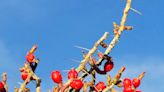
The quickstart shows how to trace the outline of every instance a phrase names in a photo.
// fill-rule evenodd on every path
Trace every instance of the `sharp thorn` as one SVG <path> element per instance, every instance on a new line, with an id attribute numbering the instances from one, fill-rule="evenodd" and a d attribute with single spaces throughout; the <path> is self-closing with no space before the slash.
<path id="1" fill-rule="evenodd" d="M 90 49 L 79 46 L 75 45 L 74 47 L 78 48 L 83 50 L 90 51 Z"/>
<path id="2" fill-rule="evenodd" d="M 80 62 L 79 60 L 71 59 L 71 61 L 73 61 L 77 63 L 81 63 Z"/>
<path id="3" fill-rule="evenodd" d="M 140 15 L 142 15 L 142 13 L 137 10 L 133 8 L 130 8 L 131 10 Z"/>

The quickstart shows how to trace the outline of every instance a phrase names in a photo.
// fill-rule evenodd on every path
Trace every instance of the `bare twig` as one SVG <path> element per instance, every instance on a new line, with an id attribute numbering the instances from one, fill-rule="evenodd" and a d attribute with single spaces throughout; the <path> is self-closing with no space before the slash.
<path id="1" fill-rule="evenodd" d="M 8 88 L 7 81 L 7 73 L 2 73 L 2 81 L 4 85 L 4 87 L 6 91 L 7 92 L 8 92 Z"/>
<path id="2" fill-rule="evenodd" d="M 78 71 L 76 72 L 79 72 L 84 68 L 86 64 L 89 60 L 90 58 L 94 53 L 97 49 L 99 44 L 107 38 L 108 34 L 108 32 L 105 32 L 103 36 L 97 41 L 93 47 L 88 53 L 84 59 L 82 60 L 80 64 L 76 70 Z"/>
<path id="3" fill-rule="evenodd" d="M 40 81 L 39 77 L 36 76 L 35 73 L 34 73 L 29 65 L 26 65 L 25 67 L 25 71 L 27 71 L 28 75 L 27 79 L 24 81 L 25 82 L 21 84 L 21 88 L 20 86 L 19 92 L 21 92 L 25 90 L 26 86 L 28 83 L 29 81 L 30 83 L 31 78 L 34 78 L 35 79 L 37 83 L 36 88 L 36 92 L 40 92 L 40 87 L 41 79 Z M 37 45 L 34 45 L 30 50 L 28 53 L 34 53 L 36 51 L 37 47 Z M 40 61 L 36 59 L 34 61 L 37 63 Z"/>
<path id="4" fill-rule="evenodd" d="M 110 90 L 115 86 L 113 85 L 117 85 L 115 84 L 120 80 L 121 76 L 125 69 L 125 67 L 122 67 L 119 71 L 118 73 L 114 78 L 112 82 L 111 81 L 111 79 L 109 77 L 111 76 L 108 76 L 108 80 L 110 83 L 108 83 L 108 87 L 103 90 L 103 92 L 106 92 Z M 109 81 L 109 80 L 110 80 L 110 81 Z"/>
<path id="5" fill-rule="evenodd" d="M 141 80 L 145 75 L 145 72 L 143 72 L 137 77 Z"/>
<path id="6" fill-rule="evenodd" d="M 113 47 L 114 47 L 121 35 L 121 34 L 124 30 L 125 25 L 124 27 L 128 14 L 128 13 L 131 7 L 131 0 L 127 0 L 126 7 L 125 7 L 122 19 L 120 25 L 118 32 L 114 37 L 112 41 L 110 43 L 110 45 L 109 45 L 104 53 L 104 54 L 108 55 L 111 51 Z M 102 61 L 104 59 L 100 58 L 97 63 L 98 66 Z"/>

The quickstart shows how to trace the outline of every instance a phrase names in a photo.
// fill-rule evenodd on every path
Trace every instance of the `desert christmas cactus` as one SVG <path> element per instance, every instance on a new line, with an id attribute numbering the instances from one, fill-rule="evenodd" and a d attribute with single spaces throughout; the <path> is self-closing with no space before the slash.
<path id="1" fill-rule="evenodd" d="M 131 0 L 127 0 L 126 4 L 120 24 L 120 25 L 114 22 L 113 25 L 114 29 L 113 30 L 114 37 L 113 38 L 109 44 L 105 43 L 105 39 L 106 40 L 108 36 L 108 32 L 105 32 L 103 36 L 99 38 L 99 39 L 89 51 L 87 48 L 88 52 L 87 53 L 83 51 L 82 53 L 83 57 L 83 59 L 80 63 L 78 67 L 70 69 L 67 75 L 68 79 L 66 82 L 63 82 L 63 77 L 60 71 L 58 70 L 54 70 L 50 73 L 52 81 L 58 85 L 54 87 L 52 91 L 55 92 L 81 92 L 79 91 L 88 92 L 119 92 L 113 87 L 115 86 L 119 86 L 117 87 L 122 88 L 122 92 L 142 92 L 137 88 L 140 86 L 142 78 L 144 77 L 145 73 L 146 72 L 142 72 L 138 77 L 132 79 L 128 78 L 125 78 L 121 79 L 122 74 L 125 70 L 127 68 L 123 65 L 113 78 L 109 75 L 109 73 L 115 66 L 116 68 L 115 63 L 112 58 L 109 54 L 114 47 L 118 41 L 122 33 L 126 30 L 132 30 L 132 26 L 126 26 L 125 24 L 129 11 L 132 10 L 140 14 L 141 13 L 135 10 L 136 9 L 131 8 Z M 22 80 L 25 82 L 21 84 L 20 88 L 14 88 L 14 92 L 28 92 L 31 90 L 25 86 L 34 79 L 36 82 L 36 92 L 40 92 L 41 91 L 40 87 L 41 83 L 41 79 L 36 75 L 35 70 L 40 60 L 36 57 L 34 53 L 37 49 L 37 45 L 34 45 L 31 49 L 27 54 L 25 58 L 26 58 L 26 63 L 25 61 L 24 66 L 19 69 L 20 71 Z M 2 75 L 2 83 L 0 80 L 0 92 L 8 92 L 8 87 L 6 82 L 7 80 L 7 74 L 5 73 L 3 74 Z M 107 75 L 106 81 L 100 81 L 96 83 L 96 75 Z M 103 53 L 97 49 L 101 47 L 107 50 Z M 91 77 L 89 81 L 85 81 L 83 80 L 87 77 Z M 94 59 L 94 55 L 98 55 L 98 59 Z M 77 46 L 78 48 L 85 49 L 87 49 L 79 46 Z M 100 69 L 100 66 L 103 66 L 103 69 Z M 87 62 L 90 66 L 86 66 Z M 104 66 L 103 64 L 102 62 L 104 62 Z"/>
<path id="2" fill-rule="evenodd" d="M 111 56 L 109 56 L 110 53 L 112 49 L 118 41 L 123 31 L 128 30 L 132 30 L 132 27 L 130 26 L 125 26 L 125 24 L 128 14 L 129 10 L 132 10 L 140 14 L 140 13 L 132 8 L 131 7 L 131 0 L 127 0 L 126 6 L 124 10 L 122 19 L 120 25 L 119 25 L 114 22 L 113 24 L 114 30 L 113 29 L 114 37 L 110 43 L 109 45 L 103 42 L 106 40 L 108 36 L 108 32 L 105 32 L 103 36 L 95 43 L 92 49 L 90 49 L 88 53 L 84 53 L 83 51 L 83 56 L 84 58 L 76 69 L 76 71 L 73 69 L 70 70 L 68 74 L 69 77 L 70 75 L 70 71 L 74 70 L 73 71 L 71 75 L 73 77 L 71 78 L 68 77 L 68 81 L 66 83 L 60 82 L 57 87 L 54 87 L 53 92 L 70 92 L 72 91 L 79 92 L 80 90 L 84 92 L 90 92 L 94 91 L 99 92 L 118 92 L 112 87 L 117 86 L 121 88 L 122 88 L 123 92 L 141 92 L 141 91 L 137 89 L 140 85 L 141 81 L 145 74 L 145 72 L 141 73 L 139 76 L 139 77 L 132 79 L 132 80 L 128 78 L 124 78 L 124 80 L 121 80 L 121 76 L 125 69 L 124 65 L 118 72 L 115 76 L 116 77 L 112 78 L 108 74 L 107 81 L 108 79 L 107 83 L 99 81 L 96 85 L 95 83 L 96 77 L 95 79 L 96 74 L 105 75 L 109 72 L 114 68 L 114 63 Z M 93 57 L 93 53 L 94 55 L 98 49 L 99 45 L 100 46 L 106 49 L 105 53 L 99 52 L 97 54 L 99 58 L 98 61 Z M 84 79 L 91 74 L 91 81 L 86 82 L 86 81 L 83 82 Z M 105 62 L 104 66 L 104 70 L 102 70 L 98 67 L 101 66 L 103 61 Z M 87 71 L 86 64 L 89 63 L 90 65 L 90 69 L 88 70 Z M 78 72 L 79 73 L 81 72 L 84 74 L 78 76 Z M 86 49 L 87 48 L 79 47 L 78 45 L 78 48 Z M 62 75 L 57 75 L 60 76 Z"/>

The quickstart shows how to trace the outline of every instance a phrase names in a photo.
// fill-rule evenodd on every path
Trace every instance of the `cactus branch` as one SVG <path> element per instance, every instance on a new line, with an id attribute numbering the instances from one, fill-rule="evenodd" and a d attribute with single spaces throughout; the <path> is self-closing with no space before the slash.
<path id="1" fill-rule="evenodd" d="M 114 37 L 112 41 L 110 43 L 110 45 L 109 45 L 104 53 L 104 54 L 108 55 L 111 51 L 115 45 L 118 41 L 123 31 L 124 31 L 126 19 L 127 19 L 128 13 L 131 7 L 131 0 L 127 0 L 126 7 L 125 7 L 122 19 L 120 25 L 118 32 Z M 103 59 L 104 58 L 100 58 L 97 63 L 97 65 L 100 65 Z"/>
<path id="2" fill-rule="evenodd" d="M 94 53 L 97 49 L 99 44 L 106 39 L 107 39 L 108 33 L 109 32 L 105 32 L 103 36 L 97 41 L 93 47 L 88 53 L 86 56 L 81 62 L 79 66 L 76 70 L 78 71 L 76 72 L 79 72 L 84 68 L 86 64 L 89 60 L 90 58 Z"/>

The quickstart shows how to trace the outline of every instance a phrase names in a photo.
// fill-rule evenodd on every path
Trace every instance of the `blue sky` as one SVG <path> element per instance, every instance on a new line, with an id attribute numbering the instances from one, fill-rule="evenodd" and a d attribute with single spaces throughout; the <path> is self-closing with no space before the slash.
<path id="1" fill-rule="evenodd" d="M 42 92 L 47 92 L 48 89 L 51 89 L 54 84 L 49 77 L 52 70 L 60 70 L 65 77 L 68 73 L 61 71 L 63 70 L 67 70 L 73 67 L 77 67 L 79 64 L 70 60 L 73 59 L 81 60 L 82 58 L 80 49 L 74 48 L 74 45 L 78 45 L 89 48 L 93 46 L 94 42 L 98 40 L 106 31 L 112 36 L 112 28 L 113 30 L 112 22 L 116 22 L 119 24 L 122 14 L 123 9 L 125 5 L 125 0 L 0 0 L 0 73 L 7 71 L 8 75 L 9 92 L 13 92 L 14 86 L 20 87 L 17 82 L 22 82 L 19 71 L 19 67 L 23 66 L 25 59 L 26 52 L 30 49 L 33 44 L 38 44 L 39 47 L 36 54 L 41 60 L 36 72 L 38 76 L 42 77 Z M 114 75 L 119 69 L 123 65 L 127 67 L 127 69 L 122 77 L 128 77 L 132 78 L 139 75 L 143 71 L 148 72 L 142 82 L 140 89 L 144 92 L 163 92 L 164 90 L 163 86 L 164 82 L 162 78 L 164 75 L 164 63 L 163 65 L 164 57 L 164 43 L 163 29 L 164 13 L 163 0 L 150 0 L 152 1 L 144 0 L 132 0 L 132 7 L 140 11 L 143 15 L 141 16 L 131 11 L 130 12 L 126 24 L 134 27 L 134 31 L 125 31 L 122 35 L 120 41 L 112 51 L 111 54 L 115 62 L 115 68 L 110 74 Z M 104 80 L 105 82 L 105 77 L 101 76 L 96 80 Z M 110 36 L 106 42 L 109 43 L 113 37 Z M 29 86 L 33 89 L 35 84 L 31 83 Z M 103 48 L 99 50 L 104 51 Z M 66 77 L 63 79 L 66 80 Z M 34 90 L 31 92 L 35 92 Z"/>

